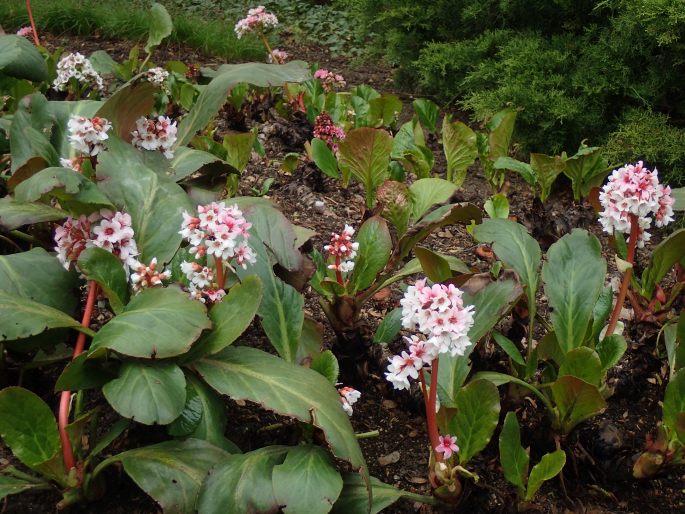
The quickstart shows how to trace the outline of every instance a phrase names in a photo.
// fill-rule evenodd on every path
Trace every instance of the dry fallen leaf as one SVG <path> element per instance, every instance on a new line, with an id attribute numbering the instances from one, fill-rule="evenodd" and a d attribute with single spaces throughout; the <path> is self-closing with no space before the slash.
<path id="1" fill-rule="evenodd" d="M 389 454 L 379 457 L 378 461 L 381 466 L 385 466 L 396 463 L 400 460 L 400 451 L 394 451 Z"/>

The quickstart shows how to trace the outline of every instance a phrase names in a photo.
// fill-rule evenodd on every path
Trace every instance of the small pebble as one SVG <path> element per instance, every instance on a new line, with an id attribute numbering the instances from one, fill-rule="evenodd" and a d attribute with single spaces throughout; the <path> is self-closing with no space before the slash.
<path id="1" fill-rule="evenodd" d="M 315 211 L 318 213 L 323 213 L 325 209 L 325 205 L 323 201 L 318 200 L 316 201 L 315 201 L 313 206 Z"/>

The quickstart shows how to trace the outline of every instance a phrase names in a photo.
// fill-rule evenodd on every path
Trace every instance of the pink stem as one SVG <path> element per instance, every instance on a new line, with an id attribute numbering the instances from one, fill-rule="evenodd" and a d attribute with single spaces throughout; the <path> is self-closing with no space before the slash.
<path id="1" fill-rule="evenodd" d="M 40 43 L 31 7 L 30 0 L 25 0 L 26 5 L 32 31 L 33 40 L 36 46 L 40 46 Z"/>
<path id="2" fill-rule="evenodd" d="M 443 456 L 435 450 L 439 445 L 439 433 L 437 423 L 436 411 L 437 395 L 437 383 L 439 359 L 435 358 L 432 364 L 431 371 L 431 386 L 429 392 L 428 399 L 426 403 L 426 413 L 428 433 L 433 455 L 436 462 L 443 462 Z M 422 385 L 425 391 L 426 385 L 422 369 L 420 374 Z"/>
<path id="3" fill-rule="evenodd" d="M 630 284 L 633 270 L 631 266 L 624 274 L 621 285 L 614 309 L 611 316 L 605 337 L 608 337 L 612 335 L 618 322 L 620 315 L 628 290 Z M 639 226 L 637 216 L 630 214 L 631 227 L 629 243 L 628 246 L 627 261 L 632 265 L 634 261 L 634 257 L 637 240 L 639 233 Z"/>
<path id="4" fill-rule="evenodd" d="M 225 278 L 224 274 L 223 263 L 221 259 L 215 256 L 215 263 L 217 279 L 218 288 L 223 290 L 225 283 Z"/>

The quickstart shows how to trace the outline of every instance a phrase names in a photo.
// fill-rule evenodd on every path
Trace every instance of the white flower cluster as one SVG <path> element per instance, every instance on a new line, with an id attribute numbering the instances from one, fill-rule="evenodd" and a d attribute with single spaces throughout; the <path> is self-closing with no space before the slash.
<path id="1" fill-rule="evenodd" d="M 109 137 L 107 133 L 111 128 L 111 124 L 107 119 L 98 117 L 88 118 L 76 115 L 72 115 L 68 123 L 69 136 L 68 138 L 71 144 L 77 151 L 90 156 L 95 156 L 101 151 L 105 149 L 105 142 Z"/>
<path id="2" fill-rule="evenodd" d="M 139 118 L 136 122 L 136 130 L 131 132 L 132 140 L 132 144 L 136 147 L 151 151 L 160 150 L 167 159 L 173 159 L 173 151 L 171 150 L 177 139 L 176 135 L 177 131 L 176 121 L 172 122 L 169 117 L 159 116 L 156 120 L 143 117 Z"/>
<path id="3" fill-rule="evenodd" d="M 104 89 L 104 84 L 102 78 L 94 69 L 90 61 L 79 52 L 68 54 L 59 61 L 57 65 L 57 76 L 53 83 L 53 88 L 59 91 L 64 91 L 68 86 L 70 79 L 75 79 L 79 84 L 90 86 L 97 88 L 101 93 Z"/>
<path id="4" fill-rule="evenodd" d="M 214 270 L 207 266 L 203 266 L 197 263 L 185 261 L 181 263 L 181 270 L 186 276 L 189 282 L 188 290 L 191 298 L 198 300 L 205 304 L 208 299 L 211 302 L 220 301 L 226 294 L 225 290 L 221 288 L 216 284 Z"/>
<path id="5" fill-rule="evenodd" d="M 134 237 L 134 233 L 131 223 L 130 214 L 104 209 L 89 216 L 82 215 L 76 219 L 70 217 L 61 225 L 56 228 L 55 237 L 57 257 L 67 270 L 70 264 L 77 261 L 78 257 L 86 248 L 93 247 L 103 248 L 119 258 L 127 269 L 139 263 L 134 259 L 138 254 L 138 249 Z"/>
<path id="6" fill-rule="evenodd" d="M 162 87 L 169 76 L 169 72 L 160 67 L 155 67 L 147 70 L 146 75 L 147 80 L 151 83 L 157 86 Z"/>
<path id="7" fill-rule="evenodd" d="M 259 6 L 249 10 L 247 16 L 236 23 L 234 30 L 238 39 L 242 38 L 247 33 L 257 30 L 264 32 L 278 25 L 278 19 L 274 14 L 267 12 L 264 6 Z"/>
<path id="8" fill-rule="evenodd" d="M 267 57 L 267 62 L 270 64 L 285 64 L 289 56 L 288 52 L 278 49 L 273 49 Z"/>
<path id="9" fill-rule="evenodd" d="M 353 405 L 360 399 L 361 393 L 355 389 L 351 387 L 346 386 L 338 389 L 338 391 L 341 397 L 342 408 L 349 416 L 353 416 Z"/>
<path id="10" fill-rule="evenodd" d="M 60 158 L 60 166 L 66 168 L 71 169 L 75 171 L 80 173 L 81 171 L 82 157 L 77 157 L 70 158 Z"/>
<path id="11" fill-rule="evenodd" d="M 132 273 L 130 278 L 132 286 L 134 292 L 137 293 L 146 288 L 154 287 L 163 285 L 163 280 L 168 280 L 171 276 L 171 271 L 167 270 L 160 272 L 156 270 L 157 264 L 157 257 L 153 258 L 148 266 L 137 261 L 131 267 Z"/>
<path id="12" fill-rule="evenodd" d="M 396 389 L 409 389 L 409 378 L 416 379 L 424 365 L 429 365 L 442 353 L 449 353 L 453 356 L 463 355 L 467 347 L 472 344 L 468 337 L 468 333 L 474 322 L 474 306 L 464 306 L 462 298 L 463 292 L 452 285 L 446 286 L 439 283 L 429 287 L 424 279 L 416 282 L 415 286 L 410 286 L 401 301 L 403 327 L 418 330 L 427 337 L 422 339 L 414 335 L 405 339 L 409 349 L 391 358 L 386 377 Z"/>
<path id="13" fill-rule="evenodd" d="M 330 245 L 324 245 L 324 250 L 331 256 L 335 257 L 335 263 L 328 265 L 328 269 L 343 272 L 349 272 L 353 270 L 354 266 L 353 260 L 356 256 L 359 248 L 359 243 L 351 241 L 354 233 L 354 229 L 346 224 L 341 234 L 333 233 L 331 235 Z"/>
<path id="14" fill-rule="evenodd" d="M 637 218 L 639 229 L 636 246 L 642 248 L 651 236 L 647 231 L 651 226 L 653 220 L 656 227 L 662 227 L 673 221 L 673 202 L 670 187 L 659 184 L 657 170 L 651 171 L 643 166 L 643 161 L 633 164 L 628 164 L 618 169 L 614 170 L 600 193 L 599 197 L 603 210 L 600 214 L 600 222 L 605 232 L 612 234 L 616 232 L 631 234 L 631 215 Z"/>

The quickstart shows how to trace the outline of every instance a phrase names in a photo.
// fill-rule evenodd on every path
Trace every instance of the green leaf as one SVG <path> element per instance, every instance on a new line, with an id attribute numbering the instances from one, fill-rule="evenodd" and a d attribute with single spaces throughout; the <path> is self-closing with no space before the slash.
<path id="1" fill-rule="evenodd" d="M 179 124 L 175 148 L 188 144 L 198 131 L 204 129 L 224 104 L 227 96 L 233 87 L 241 83 L 246 83 L 260 87 L 279 86 L 289 82 L 302 82 L 311 78 L 311 76 L 307 63 L 300 61 L 292 61 L 282 65 L 273 65 L 261 63 L 226 64 L 219 67 L 216 72 L 203 70 L 203 75 L 212 77 L 211 82 L 203 88 L 195 103 L 188 114 Z"/>
<path id="2" fill-rule="evenodd" d="M 434 163 L 434 156 L 431 150 L 427 148 L 424 135 L 423 130 L 419 122 L 415 118 L 404 124 L 396 134 L 392 143 L 391 156 L 395 161 L 400 161 L 405 169 L 416 174 L 418 178 L 425 178 L 429 176 Z"/>
<path id="3" fill-rule="evenodd" d="M 0 256 L 0 291 L 9 295 L 38 302 L 66 313 L 73 313 L 77 302 L 76 297 L 70 293 L 77 287 L 78 281 L 76 275 L 66 271 L 55 257 L 49 254 L 42 248 L 37 247 L 22 253 Z"/>
<path id="4" fill-rule="evenodd" d="M 399 489 L 391 485 L 383 483 L 374 477 L 370 478 L 373 495 L 371 507 L 369 511 L 368 496 L 368 487 L 358 473 L 343 473 L 343 489 L 330 514 L 353 514 L 360 513 L 378 514 L 401 498 L 421 502 L 429 502 L 431 498 Z"/>
<path id="5" fill-rule="evenodd" d="M 182 146 L 175 150 L 173 159 L 168 162 L 170 166 L 166 173 L 167 176 L 177 182 L 187 177 L 209 165 L 228 165 L 225 161 L 213 154 L 205 151 Z"/>
<path id="6" fill-rule="evenodd" d="M 485 202 L 484 209 L 490 218 L 508 219 L 510 210 L 509 202 L 506 195 L 499 193 L 494 195 Z"/>
<path id="7" fill-rule="evenodd" d="M 97 350 L 106 348 L 128 356 L 149 359 L 160 359 L 177 356 L 187 352 L 203 330 L 211 327 L 210 321 L 207 317 L 204 305 L 189 298 L 187 294 L 176 288 L 156 288 L 145 290 L 133 298 L 120 315 L 116 316 L 97 333 L 92 342 L 90 356 Z"/>
<path id="8" fill-rule="evenodd" d="M 72 115 L 82 116 L 92 118 L 96 113 L 104 104 L 105 102 L 89 100 L 80 100 L 78 101 L 51 101 L 47 102 L 47 109 L 51 117 L 54 121 L 52 128 L 50 140 L 59 155 L 63 157 L 73 157 L 78 155 L 78 152 L 73 148 L 69 139 L 70 132 L 68 128 L 68 123 Z"/>
<path id="9" fill-rule="evenodd" d="M 468 294 L 464 294 L 464 301 L 465 305 L 474 305 L 475 309 L 474 320 L 474 324 L 469 331 L 468 336 L 473 343 L 471 350 L 479 340 L 496 325 L 505 314 L 510 311 L 522 293 L 521 286 L 512 280 L 500 280 L 489 284 L 472 296 Z"/>
<path id="10" fill-rule="evenodd" d="M 82 353 L 69 362 L 60 375 L 55 385 L 55 391 L 76 390 L 83 390 L 96 388 L 100 388 L 112 379 L 116 378 L 118 369 L 118 363 L 111 361 L 106 364 L 113 364 L 113 366 L 108 366 L 104 363 L 100 361 L 88 358 L 87 353 Z"/>
<path id="11" fill-rule="evenodd" d="M 186 381 L 186 391 L 185 404 L 180 414 L 167 428 L 167 432 L 174 437 L 188 437 L 196 430 L 203 416 L 203 405 L 195 389 Z M 195 437 L 199 439 L 205 439 L 200 437 Z"/>
<path id="12" fill-rule="evenodd" d="M 563 172 L 571 181 L 575 201 L 579 200 L 584 195 L 588 185 L 591 180 L 601 174 L 610 172 L 611 168 L 607 168 L 607 161 L 603 158 L 601 147 L 588 147 L 583 144 L 577 153 L 565 161 L 565 166 Z"/>
<path id="13" fill-rule="evenodd" d="M 107 74 L 115 75 L 118 64 L 105 50 L 98 50 L 90 54 L 88 58 L 96 72 L 102 75 Z"/>
<path id="14" fill-rule="evenodd" d="M 513 376 L 504 373 L 494 372 L 479 372 L 474 375 L 473 380 L 487 380 L 489 381 L 498 387 L 505 384 L 513 383 L 528 390 L 537 396 L 548 409 L 552 413 L 551 405 L 545 395 L 542 394 L 535 386 Z"/>
<path id="15" fill-rule="evenodd" d="M 435 283 L 439 283 L 447 280 L 452 277 L 452 272 L 449 263 L 442 257 L 436 253 L 426 248 L 418 246 L 414 248 L 414 253 L 419 260 L 422 269 L 428 278 Z"/>
<path id="16" fill-rule="evenodd" d="M 313 357 L 309 368 L 317 372 L 327 379 L 334 386 L 338 383 L 339 367 L 338 360 L 330 350 L 326 350 Z"/>
<path id="17" fill-rule="evenodd" d="M 376 343 L 390 343 L 397 337 L 402 327 L 402 309 L 398 307 L 387 313 L 379 325 L 374 335 L 373 340 Z"/>
<path id="18" fill-rule="evenodd" d="M 113 133 L 107 141 L 107 148 L 112 144 L 112 135 L 116 135 L 124 141 L 130 140 L 130 134 L 135 128 L 135 123 L 140 117 L 149 115 L 154 106 L 154 96 L 160 89 L 147 80 L 141 80 L 141 75 L 134 77 L 114 92 L 102 105 L 94 115 L 108 119 L 113 124 Z M 100 159 L 98 165 L 98 173 L 100 170 Z"/>
<path id="19" fill-rule="evenodd" d="M 266 408 L 281 414 L 293 417 L 321 428 L 327 441 L 335 455 L 350 462 L 354 469 L 359 469 L 368 481 L 368 471 L 348 417 L 340 406 L 339 394 L 327 380 L 315 371 L 293 364 L 254 348 L 230 346 L 220 354 L 202 359 L 194 364 L 195 369 L 212 388 L 235 399 L 240 399 L 258 402 Z"/>
<path id="20" fill-rule="evenodd" d="M 147 54 L 151 53 L 152 49 L 157 46 L 167 37 L 172 34 L 173 26 L 171 17 L 163 5 L 156 2 L 154 2 L 151 7 L 149 15 L 149 28 L 148 39 L 144 49 Z"/>
<path id="21" fill-rule="evenodd" d="M 489 151 L 488 156 L 490 160 L 495 161 L 499 158 L 507 156 L 512 138 L 517 114 L 516 110 L 506 109 L 495 114 L 488 124 L 487 128 L 491 131 L 488 137 L 488 145 Z"/>
<path id="22" fill-rule="evenodd" d="M 24 111 L 16 110 L 10 130 L 11 170 L 12 176 L 7 183 L 10 190 L 14 189 L 17 185 L 42 169 L 51 166 L 59 166 L 59 156 L 45 134 L 31 125 L 30 115 Z"/>
<path id="23" fill-rule="evenodd" d="M 20 297 L 0 290 L 0 341 L 22 339 L 39 334 L 49 329 L 56 328 L 73 328 L 89 335 L 94 333 L 88 328 L 82 327 L 80 323 L 66 314 L 62 311 L 49 306 Z"/>
<path id="24" fill-rule="evenodd" d="M 12 77 L 19 79 L 25 79 L 36 82 L 40 82 L 48 80 L 48 69 L 45 61 L 40 53 L 35 46 L 24 37 L 13 35 L 2 35 L 0 38 L 0 73 Z"/>
<path id="25" fill-rule="evenodd" d="M 673 188 L 671 191 L 671 195 L 675 202 L 672 208 L 676 211 L 685 211 L 685 186 L 680 188 Z"/>
<path id="26" fill-rule="evenodd" d="M 514 362 L 522 366 L 525 366 L 525 361 L 516 345 L 508 338 L 496 331 L 492 334 L 495 341 L 500 347 L 507 355 Z"/>
<path id="27" fill-rule="evenodd" d="M 558 377 L 569 376 L 575 377 L 595 386 L 599 387 L 602 377 L 602 364 L 598 355 L 595 351 L 587 347 L 579 347 L 571 350 L 566 353 L 565 358 L 559 369 Z"/>
<path id="28" fill-rule="evenodd" d="M 259 513 L 276 512 L 279 508 L 279 503 L 275 496 L 272 475 L 275 465 L 282 463 L 290 448 L 283 446 L 269 446 L 244 454 L 226 456 L 211 472 L 200 490 L 197 503 L 197 510 L 205 514 L 239 514 L 251 512 Z M 302 491 L 298 486 L 297 493 L 302 495 Z"/>
<path id="29" fill-rule="evenodd" d="M 403 106 L 402 102 L 396 95 L 383 93 L 380 97 L 369 99 L 369 110 L 368 117 L 371 126 L 377 127 L 384 126 L 389 126 L 393 124 L 399 116 Z"/>
<path id="30" fill-rule="evenodd" d="M 147 425 L 159 424 L 164 425 L 171 423 L 180 415 L 185 405 L 186 395 L 186 381 L 183 373 L 177 365 L 172 363 L 148 363 L 136 361 L 128 361 L 123 364 L 118 378 L 107 383 L 102 389 L 104 396 L 113 408 L 122 416 Z"/>
<path id="31" fill-rule="evenodd" d="M 456 185 L 443 179 L 437 178 L 425 178 L 415 181 L 409 188 L 412 200 L 412 212 L 411 219 L 417 221 L 428 211 L 431 206 L 447 201 L 457 189 Z"/>
<path id="32" fill-rule="evenodd" d="M 0 435 L 6 445 L 10 448 L 17 459 L 30 468 L 35 469 L 59 453 L 61 446 L 55 417 L 50 408 L 44 401 L 31 391 L 18 387 L 9 387 L 0 391 Z"/>
<path id="33" fill-rule="evenodd" d="M 537 178 L 537 182 L 540 187 L 540 200 L 544 203 L 549 195 L 553 184 L 558 176 L 565 168 L 565 163 L 560 156 L 552 156 L 536 153 L 530 153 L 530 165 Z"/>
<path id="34" fill-rule="evenodd" d="M 600 359 L 602 372 L 604 373 L 618 363 L 627 349 L 627 343 L 625 339 L 622 335 L 615 334 L 608 337 L 606 337 L 596 345 L 596 351 Z"/>
<path id="35" fill-rule="evenodd" d="M 522 162 L 507 156 L 501 156 L 496 159 L 493 165 L 494 168 L 500 170 L 510 170 L 517 173 L 531 186 L 537 184 L 537 177 L 535 172 L 532 168 L 530 164 Z"/>
<path id="36" fill-rule="evenodd" d="M 169 262 L 179 247 L 182 239 L 179 231 L 182 221 L 182 212 L 194 210 L 184 190 L 172 180 L 160 176 L 144 164 L 140 153 L 132 147 L 111 137 L 108 141 L 109 150 L 99 154 L 98 172 L 99 186 L 118 208 L 126 210 L 131 216 L 135 237 L 140 253 L 139 259 L 147 264 L 156 256 L 160 266 Z"/>
<path id="37" fill-rule="evenodd" d="M 115 314 L 120 314 L 128 300 L 129 296 L 128 291 L 128 282 L 124 268 L 120 259 L 106 250 L 96 247 L 86 249 L 79 255 L 78 262 L 78 266 L 81 271 L 88 281 L 95 281 L 106 295 Z"/>
<path id="38" fill-rule="evenodd" d="M 257 312 L 262 299 L 262 283 L 258 276 L 253 274 L 243 278 L 241 282 L 231 287 L 228 294 L 220 302 L 215 304 L 209 311 L 209 316 L 212 322 L 212 330 L 200 339 L 197 345 L 197 351 L 202 354 L 210 354 L 217 353 L 233 343 L 249 326 Z M 197 355 L 194 348 L 193 354 Z"/>
<path id="39" fill-rule="evenodd" d="M 35 489 L 45 489 L 47 484 L 43 484 L 16 478 L 9 476 L 0 474 L 0 500 L 10 495 L 17 494 Z"/>
<path id="40" fill-rule="evenodd" d="M 593 309 L 592 318 L 592 338 L 595 342 L 599 341 L 599 336 L 605 324 L 613 306 L 613 300 L 614 294 L 613 289 L 609 284 L 601 292 Z"/>
<path id="41" fill-rule="evenodd" d="M 40 203 L 26 203 L 18 202 L 10 196 L 6 196 L 0 199 L 0 226 L 8 231 L 13 230 L 25 225 L 50 221 L 55 221 L 63 219 L 67 217 L 68 213 L 60 209 L 56 209 L 47 205 Z"/>
<path id="42" fill-rule="evenodd" d="M 426 127 L 429 132 L 434 133 L 437 131 L 437 122 L 439 115 L 439 107 L 432 100 L 420 98 L 414 100 L 412 105 L 413 105 L 414 110 L 418 116 L 421 123 Z"/>
<path id="43" fill-rule="evenodd" d="M 531 501 L 539 489 L 543 482 L 552 479 L 560 473 L 565 465 L 566 461 L 566 455 L 564 451 L 559 449 L 552 453 L 545 454 L 537 465 L 533 467 L 530 474 L 527 491 L 525 497 L 526 501 Z"/>
<path id="44" fill-rule="evenodd" d="M 539 276 L 538 270 L 541 262 L 541 252 L 540 247 L 536 240 L 530 236 L 524 226 L 508 220 L 500 219 L 485 220 L 482 224 L 476 226 L 473 233 L 477 241 L 483 243 L 491 243 L 493 251 L 504 264 L 516 271 L 525 287 L 528 302 L 529 316 L 534 317 L 536 313 L 536 294 L 538 286 Z"/>
<path id="45" fill-rule="evenodd" d="M 465 180 L 468 167 L 472 165 L 478 155 L 475 132 L 465 124 L 459 121 L 451 122 L 448 116 L 444 116 L 442 128 L 442 138 L 443 148 L 447 162 L 447 175 L 448 181 L 453 183 L 459 188 Z"/>
<path id="46" fill-rule="evenodd" d="M 372 207 L 375 200 L 375 192 L 377 188 L 386 179 L 393 141 L 392 137 L 384 129 L 358 128 L 348 132 L 344 141 L 340 143 L 339 148 L 338 161 L 344 177 L 352 176 L 363 185 L 366 191 L 367 207 Z"/>
<path id="47" fill-rule="evenodd" d="M 333 178 L 339 178 L 338 167 L 338 162 L 334 154 L 328 146 L 323 140 L 316 138 L 311 140 L 312 158 L 318 168 L 327 175 Z"/>
<path id="48" fill-rule="evenodd" d="M 528 477 L 529 455 L 521 444 L 520 427 L 515 412 L 508 412 L 505 418 L 502 430 L 499 437 L 499 444 L 500 460 L 503 470 L 505 478 L 510 482 L 519 488 L 521 492 L 525 491 L 525 487 Z"/>
<path id="49" fill-rule="evenodd" d="M 601 393 L 597 387 L 573 376 L 568 375 L 558 378 L 551 387 L 553 397 L 558 409 L 560 425 L 563 434 L 568 434 L 579 423 L 603 411 L 606 407 L 606 403 Z"/>
<path id="50" fill-rule="evenodd" d="M 193 439 L 183 441 L 169 441 L 124 452 L 109 458 L 101 463 L 94 472 L 95 475 L 112 463 L 121 462 L 126 472 L 136 484 L 159 504 L 165 513 L 180 514 L 196 512 L 196 500 L 201 487 L 212 467 L 230 456 L 227 452 L 205 441 Z"/>
<path id="51" fill-rule="evenodd" d="M 584 230 L 574 229 L 571 233 L 564 236 L 550 247 L 547 254 L 547 260 L 542 269 L 542 278 L 551 309 L 551 319 L 559 345 L 565 353 L 582 345 L 590 323 L 594 307 L 603 288 L 606 271 L 606 263 L 602 256 L 600 243 L 596 237 Z"/>
<path id="52" fill-rule="evenodd" d="M 663 406 L 663 423 L 672 430 L 678 432 L 678 418 L 685 410 L 685 370 L 681 370 L 673 375 L 666 387 Z"/>
<path id="53" fill-rule="evenodd" d="M 343 480 L 333 464 L 328 453 L 320 447 L 310 445 L 293 447 L 288 453 L 283 463 L 274 466 L 272 476 L 274 492 L 277 505 L 283 506 L 283 512 L 287 514 L 325 514 L 330 511 L 341 492 L 343 487 Z"/>
<path id="54" fill-rule="evenodd" d="M 459 463 L 463 466 L 474 456 L 485 448 L 490 440 L 498 423 L 500 410 L 499 392 L 494 384 L 486 380 L 477 380 L 471 382 L 460 390 L 455 396 L 457 413 L 449 422 L 450 433 L 456 434 L 459 447 Z"/>
<path id="55" fill-rule="evenodd" d="M 254 132 L 249 132 L 245 133 L 237 133 L 225 135 L 223 141 L 223 145 L 227 152 L 226 161 L 240 173 L 244 171 L 250 159 L 256 135 Z"/>
<path id="56" fill-rule="evenodd" d="M 685 257 L 685 229 L 680 229 L 673 232 L 654 248 L 651 254 L 649 263 L 643 272 L 642 277 L 642 281 L 643 295 L 648 298 L 652 297 L 655 288 L 663 279 L 677 262 L 682 261 Z"/>
<path id="57" fill-rule="evenodd" d="M 365 221 L 360 228 L 356 238 L 359 245 L 354 267 L 350 281 L 350 289 L 352 293 L 365 289 L 375 281 L 377 275 L 386 267 L 393 248 L 392 239 L 386 221 L 379 216 L 373 216 Z"/>

